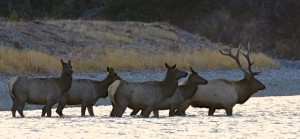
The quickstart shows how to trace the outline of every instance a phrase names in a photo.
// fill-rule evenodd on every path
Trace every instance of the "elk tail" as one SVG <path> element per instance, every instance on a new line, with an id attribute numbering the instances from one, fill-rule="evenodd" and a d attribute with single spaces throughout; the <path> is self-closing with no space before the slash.
<path id="1" fill-rule="evenodd" d="M 8 86 L 8 91 L 10 95 L 14 102 L 15 96 L 13 92 L 14 88 L 14 87 L 19 78 L 20 77 L 12 77 L 8 82 L 7 88 Z"/>

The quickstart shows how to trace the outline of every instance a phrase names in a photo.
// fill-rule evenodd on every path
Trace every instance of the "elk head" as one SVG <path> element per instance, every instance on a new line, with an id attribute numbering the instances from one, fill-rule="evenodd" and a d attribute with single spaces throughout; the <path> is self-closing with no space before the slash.
<path id="1" fill-rule="evenodd" d="M 67 63 L 65 63 L 61 58 L 61 63 L 63 67 L 63 69 L 62 73 L 67 75 L 71 76 L 73 72 L 71 62 L 69 59 Z"/>
<path id="2" fill-rule="evenodd" d="M 191 82 L 195 83 L 197 85 L 204 84 L 204 85 L 208 83 L 208 81 L 200 76 L 198 74 L 196 71 L 194 71 L 192 67 L 190 67 L 191 73 L 190 77 L 189 75 L 189 80 L 191 80 Z"/>
<path id="3" fill-rule="evenodd" d="M 265 86 L 259 81 L 255 78 L 255 76 L 260 74 L 260 72 L 253 72 L 251 68 L 251 67 L 254 63 L 255 62 L 251 62 L 250 57 L 250 44 L 248 41 L 248 49 L 246 54 L 244 53 L 242 53 L 246 59 L 248 64 L 248 71 L 245 70 L 242 66 L 240 62 L 239 56 L 240 50 L 240 48 L 241 44 L 240 44 L 236 55 L 234 57 L 233 53 L 232 55 L 231 46 L 228 53 L 224 53 L 221 49 L 220 52 L 221 54 L 227 56 L 228 56 L 234 59 L 240 69 L 244 72 L 244 76 L 245 78 L 248 82 L 250 86 L 253 90 L 264 90 L 265 88 Z"/>
<path id="4" fill-rule="evenodd" d="M 171 76 L 175 77 L 176 80 L 180 80 L 179 79 L 187 76 L 188 75 L 187 72 L 179 70 L 176 68 L 176 64 L 173 66 L 172 67 L 170 66 L 166 63 L 165 62 L 165 66 L 167 69 L 167 77 L 169 75 L 173 75 Z"/>
<path id="5" fill-rule="evenodd" d="M 118 74 L 113 71 L 115 70 L 111 67 L 107 67 L 107 72 L 109 73 L 108 77 L 115 81 L 116 80 L 121 80 L 121 79 L 118 75 Z"/>

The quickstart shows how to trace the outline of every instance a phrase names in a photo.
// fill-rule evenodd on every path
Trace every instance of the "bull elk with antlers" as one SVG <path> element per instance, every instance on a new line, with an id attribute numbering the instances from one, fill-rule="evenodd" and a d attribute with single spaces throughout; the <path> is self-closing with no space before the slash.
<path id="1" fill-rule="evenodd" d="M 192 107 L 207 108 L 209 109 L 208 113 L 209 117 L 213 115 L 216 109 L 225 109 L 227 115 L 231 117 L 233 107 L 237 104 L 242 104 L 246 102 L 253 94 L 260 90 L 265 89 L 265 86 L 259 81 L 254 77 L 261 72 L 253 72 L 250 67 L 255 63 L 250 61 L 250 45 L 248 42 L 248 50 L 247 54 L 242 53 L 246 59 L 248 63 L 248 71 L 242 68 L 239 57 L 240 53 L 240 47 L 238 50 L 236 55 L 234 57 L 230 47 L 229 53 L 224 53 L 221 49 L 220 53 L 223 55 L 228 56 L 234 59 L 238 66 L 244 73 L 244 78 L 238 81 L 223 79 L 217 79 L 209 80 L 207 85 L 198 85 L 198 90 L 192 98 L 185 101 L 176 112 L 176 115 L 184 115 L 187 108 L 191 105 Z"/>

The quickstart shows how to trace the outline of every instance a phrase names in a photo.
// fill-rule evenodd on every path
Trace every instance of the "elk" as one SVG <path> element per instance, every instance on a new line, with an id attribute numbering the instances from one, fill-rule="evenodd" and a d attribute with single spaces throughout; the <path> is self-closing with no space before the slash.
<path id="1" fill-rule="evenodd" d="M 243 54 L 246 59 L 248 63 L 248 71 L 243 69 L 239 59 L 240 47 L 239 48 L 236 55 L 233 55 L 230 47 L 229 53 L 224 53 L 221 49 L 220 53 L 223 55 L 228 56 L 235 60 L 240 70 L 244 72 L 244 78 L 238 81 L 223 79 L 216 79 L 208 80 L 208 84 L 203 86 L 198 85 L 198 89 L 195 94 L 192 98 L 185 101 L 175 113 L 177 115 L 184 115 L 187 108 L 191 105 L 192 107 L 207 108 L 209 109 L 208 113 L 209 117 L 213 115 L 216 109 L 225 109 L 227 116 L 232 116 L 232 111 L 233 107 L 237 104 L 242 104 L 246 102 L 253 94 L 260 90 L 265 89 L 265 86 L 259 81 L 254 77 L 260 74 L 260 72 L 252 72 L 251 66 L 255 63 L 250 61 L 250 45 L 248 42 L 248 50 L 247 54 L 243 53 Z"/>
<path id="2" fill-rule="evenodd" d="M 8 91 L 13 101 L 13 105 L 11 109 L 13 118 L 14 117 L 16 117 L 16 109 L 22 118 L 23 117 L 24 117 L 23 111 L 26 101 L 28 104 L 32 104 L 45 105 L 45 110 L 47 113 L 47 117 L 51 117 L 51 109 L 54 104 L 57 103 L 58 99 L 71 88 L 72 80 L 72 74 L 73 72 L 71 63 L 70 59 L 67 64 L 61 60 L 62 67 L 63 67 L 61 76 L 58 78 L 36 78 L 18 77 L 14 77 L 9 80 L 8 85 Z"/>
<path id="3" fill-rule="evenodd" d="M 207 80 L 198 75 L 198 73 L 193 70 L 192 67 L 190 67 L 191 73 L 188 78 L 187 80 L 182 83 L 180 83 L 176 90 L 176 91 L 172 97 L 165 99 L 161 104 L 160 103 L 154 111 L 153 109 L 154 117 L 159 117 L 159 113 L 158 110 L 169 110 L 169 116 L 174 116 L 175 114 L 175 110 L 179 108 L 179 107 L 184 101 L 193 97 L 198 88 L 197 85 L 203 85 L 207 84 Z M 135 115 L 137 114 L 139 110 L 133 110 L 133 112 L 129 115 Z"/>
<path id="4" fill-rule="evenodd" d="M 176 69 L 176 64 L 171 67 L 165 63 L 165 67 L 167 68 L 167 73 L 163 81 L 157 81 L 135 82 L 131 82 L 123 80 L 118 80 L 113 83 L 109 88 L 109 95 L 111 99 L 113 108 L 110 114 L 111 117 L 121 117 L 125 111 L 127 107 L 134 109 L 142 110 L 141 116 L 145 117 L 149 117 L 150 113 L 161 103 L 167 98 L 171 97 L 175 93 L 177 86 L 179 78 L 180 79 L 187 76 L 186 72 Z"/>
<path id="5" fill-rule="evenodd" d="M 116 80 L 121 80 L 117 73 L 115 73 L 113 68 L 107 67 L 107 71 L 108 73 L 107 77 L 103 80 L 102 81 L 98 81 L 86 79 L 80 79 L 74 80 L 72 81 L 72 85 L 69 91 L 59 98 L 58 105 L 56 112 L 61 116 L 63 116 L 62 110 L 63 110 L 66 104 L 70 105 L 74 105 L 81 104 L 81 116 L 85 116 L 85 112 L 87 107 L 89 112 L 90 116 L 94 116 L 93 107 L 93 106 L 99 98 L 104 98 L 108 96 L 108 91 L 107 91 L 110 84 L 114 82 Z M 45 110 L 43 110 L 42 115 L 43 117 L 45 114 Z"/>

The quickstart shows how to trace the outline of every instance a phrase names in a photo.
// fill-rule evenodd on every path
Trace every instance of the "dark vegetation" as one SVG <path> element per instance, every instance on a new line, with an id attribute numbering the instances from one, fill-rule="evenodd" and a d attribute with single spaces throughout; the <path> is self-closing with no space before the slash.
<path id="1" fill-rule="evenodd" d="M 261 51 L 273 57 L 295 59 L 300 59 L 300 13 L 300 0 L 9 0 L 0 2 L 0 16 L 12 20 L 53 19 L 89 19 L 93 20 L 138 21 L 148 22 L 161 21 L 168 22 L 190 32 L 205 36 L 214 42 L 236 46 L 240 43 L 246 44 L 247 41 L 251 41 L 254 51 Z"/>

